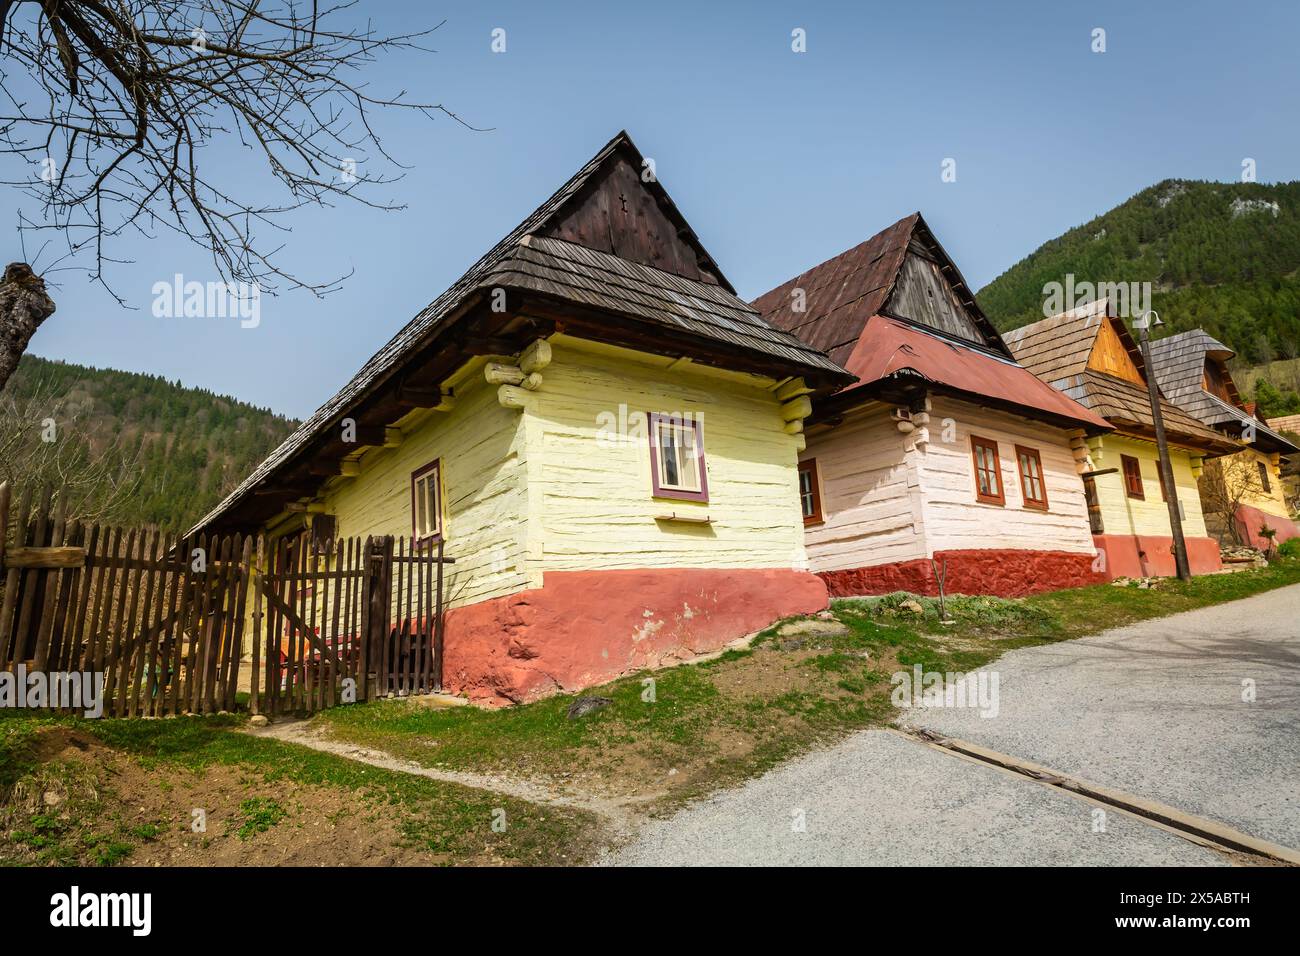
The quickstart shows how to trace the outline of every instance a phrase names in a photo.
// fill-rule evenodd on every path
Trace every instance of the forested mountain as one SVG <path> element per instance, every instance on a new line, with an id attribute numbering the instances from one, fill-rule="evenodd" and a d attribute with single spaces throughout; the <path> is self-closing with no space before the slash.
<path id="1" fill-rule="evenodd" d="M 1265 184 L 1166 180 L 1141 192 L 1110 211 L 1047 242 L 978 292 L 980 305 L 1000 329 L 1010 329 L 1044 317 L 1045 283 L 1064 283 L 1068 273 L 1078 282 L 1151 282 L 1152 304 L 1165 323 L 1158 335 L 1200 327 L 1233 348 L 1243 364 L 1265 363 L 1277 358 L 1296 358 L 1300 341 L 1300 182 Z"/>
<path id="2" fill-rule="evenodd" d="M 47 480 L 70 486 L 69 504 L 83 515 L 132 524 L 147 523 L 182 531 L 208 510 L 293 430 L 297 423 L 265 409 L 160 377 L 48 360 L 27 355 L 0 396 L 0 476 L 20 486 Z"/>

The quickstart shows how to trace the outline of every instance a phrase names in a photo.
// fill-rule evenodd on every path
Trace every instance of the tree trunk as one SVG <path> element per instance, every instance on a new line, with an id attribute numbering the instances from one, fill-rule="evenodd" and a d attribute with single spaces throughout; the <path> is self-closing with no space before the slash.
<path id="1" fill-rule="evenodd" d="M 26 263 L 11 263 L 5 269 L 0 284 L 0 391 L 4 388 L 37 329 L 55 310 L 55 304 L 46 292 L 45 283 Z"/>

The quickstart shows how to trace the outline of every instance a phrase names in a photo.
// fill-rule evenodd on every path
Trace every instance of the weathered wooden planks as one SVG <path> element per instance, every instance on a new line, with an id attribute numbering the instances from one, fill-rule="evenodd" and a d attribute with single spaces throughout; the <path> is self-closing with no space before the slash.
<path id="1" fill-rule="evenodd" d="M 11 512 L 11 488 L 0 483 L 0 555 L 78 554 L 77 562 L 35 559 L 3 565 L 3 594 L 0 598 L 0 668 L 91 672 L 104 676 L 104 715 L 130 717 L 232 711 L 240 704 L 241 686 L 248 689 L 250 711 L 268 714 L 305 713 L 381 694 L 428 693 L 440 685 L 444 561 L 441 544 L 418 547 L 389 537 L 330 539 L 316 552 L 300 539 L 268 542 L 261 537 L 234 535 L 180 539 L 152 529 L 123 529 L 65 519 L 62 499 L 50 491 L 23 493 L 16 513 Z"/>

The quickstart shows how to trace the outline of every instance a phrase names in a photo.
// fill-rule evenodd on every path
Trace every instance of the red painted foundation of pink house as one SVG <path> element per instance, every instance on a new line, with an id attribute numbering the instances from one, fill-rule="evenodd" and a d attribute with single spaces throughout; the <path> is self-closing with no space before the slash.
<path id="1" fill-rule="evenodd" d="M 1097 551 L 1105 553 L 1105 578 L 1111 580 L 1122 577 L 1160 577 L 1176 575 L 1172 536 L 1102 534 L 1093 536 Z M 1222 570 L 1219 542 L 1213 538 L 1188 537 L 1184 539 L 1187 547 L 1190 571 L 1194 575 L 1212 573 Z"/>
<path id="2" fill-rule="evenodd" d="M 684 660 L 719 649 L 735 639 L 762 629 L 783 616 L 818 612 L 829 605 L 826 584 L 811 572 L 782 569 L 647 569 L 631 570 L 546 572 L 542 587 L 454 609 L 446 613 L 443 676 L 444 689 L 486 705 L 501 705 L 530 701 L 553 693 L 591 686 L 640 670 Z"/>
<path id="3" fill-rule="evenodd" d="M 936 551 L 934 557 L 941 566 L 946 562 L 945 593 L 1015 597 L 1105 582 L 1106 577 L 1093 571 L 1094 556 L 1086 553 L 1014 549 L 971 549 Z M 938 595 L 938 581 L 930 559 L 916 559 L 887 564 L 844 570 L 821 572 L 831 595 L 837 597 L 865 596 L 904 591 L 931 596 Z"/>
<path id="4" fill-rule="evenodd" d="M 1237 527 L 1243 544 L 1262 550 L 1266 550 L 1292 538 L 1300 537 L 1300 528 L 1291 519 L 1267 513 L 1250 506 L 1242 505 L 1237 508 L 1236 517 Z M 1260 531 L 1266 527 L 1277 532 L 1271 543 Z"/>

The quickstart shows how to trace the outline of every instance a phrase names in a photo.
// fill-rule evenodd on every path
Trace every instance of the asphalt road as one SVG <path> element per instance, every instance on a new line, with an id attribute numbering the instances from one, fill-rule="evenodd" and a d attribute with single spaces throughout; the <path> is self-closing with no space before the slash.
<path id="1" fill-rule="evenodd" d="M 1287 846 L 1300 847 L 1300 585 L 1245 600 L 1107 632 L 1087 639 L 1008 653 L 987 669 L 999 673 L 998 716 L 982 718 L 976 709 L 912 709 L 903 712 L 900 723 L 958 737 L 1085 779 L 1162 802 Z M 866 731 L 644 828 L 634 841 L 605 859 L 613 865 L 1212 865 L 1225 863 L 1223 856 L 1118 811 L 1108 811 L 1100 833 L 1092 803 L 995 768 L 966 761 L 886 731 Z M 1253 681 L 1254 701 L 1243 700 L 1244 681 Z"/>

